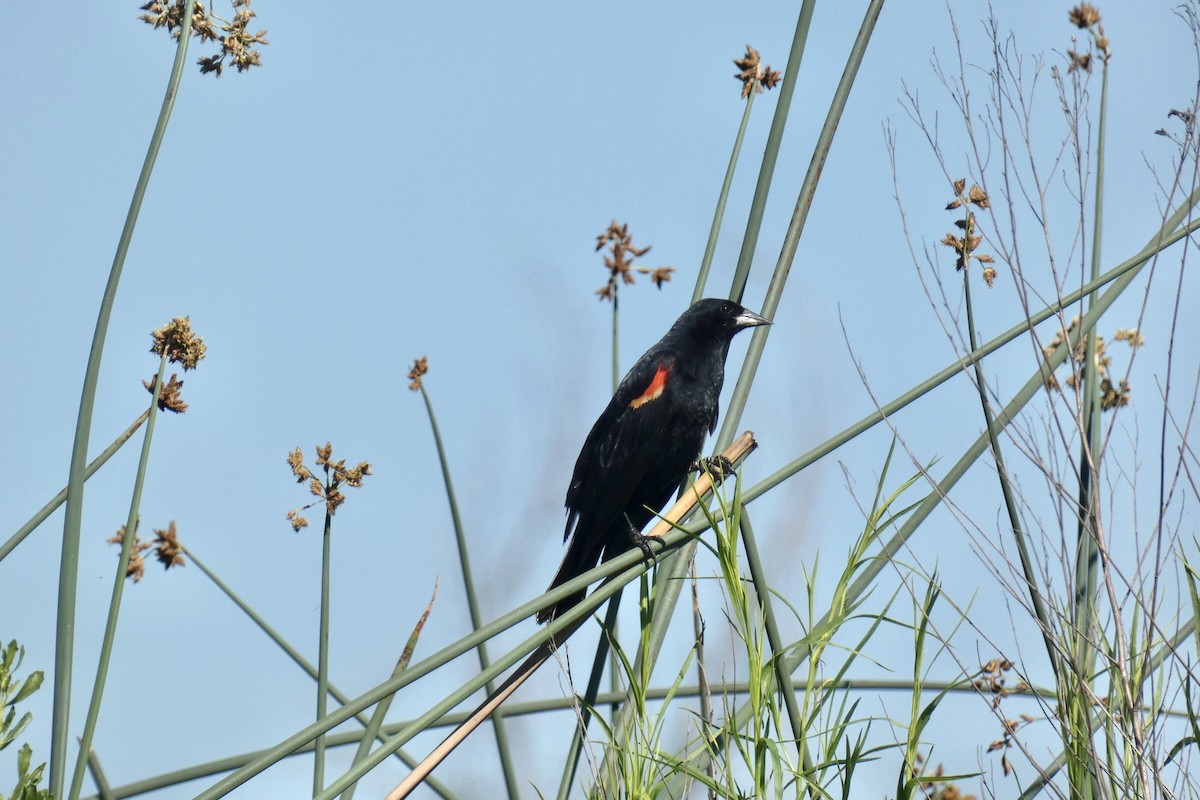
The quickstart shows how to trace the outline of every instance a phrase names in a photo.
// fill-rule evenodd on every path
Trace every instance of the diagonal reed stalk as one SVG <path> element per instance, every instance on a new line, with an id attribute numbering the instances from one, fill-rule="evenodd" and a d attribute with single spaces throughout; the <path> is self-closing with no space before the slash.
<path id="1" fill-rule="evenodd" d="M 419 388 L 427 413 L 434 440 L 449 505 L 472 629 L 481 628 L 483 623 L 471 569 L 468 548 L 448 461 L 436 416 L 426 386 L 422 380 Z M 502 714 L 496 714 L 491 721 L 508 797 L 514 800 L 520 795 L 505 723 Z M 480 643 L 477 650 L 480 669 L 485 672 L 490 665 L 485 641 Z M 483 686 L 489 695 L 495 691 L 494 681 L 489 681 Z"/>
<path id="2" fill-rule="evenodd" d="M 65 502 L 68 491 L 66 487 L 48 502 L 25 523 L 0 547 L 0 561 L 4 560 L 23 540 Z M 153 405 L 136 418 L 133 423 L 94 459 L 87 466 L 84 473 L 84 480 L 90 479 L 133 435 L 150 416 Z"/>
<path id="3" fill-rule="evenodd" d="M 149 408 L 152 413 L 146 427 L 123 537 L 93 687 L 68 796 L 72 800 L 76 800 L 79 796 L 91 751 L 111 658 L 128 566 L 137 531 L 141 498 L 157 416 L 153 412 L 157 407 L 161 393 L 163 376 L 168 359 L 168 353 L 165 347 L 154 384 Z"/>
<path id="4" fill-rule="evenodd" d="M 53 797 L 64 798 L 65 773 L 69 733 L 80 537 L 82 521 L 86 459 L 99 374 L 107 331 L 121 275 L 140 210 L 175 101 L 182 75 L 191 31 L 195 0 L 186 0 L 175 57 L 164 98 L 119 240 L 99 310 L 84 377 L 70 463 L 59 575 L 49 774 L 49 791 Z"/>

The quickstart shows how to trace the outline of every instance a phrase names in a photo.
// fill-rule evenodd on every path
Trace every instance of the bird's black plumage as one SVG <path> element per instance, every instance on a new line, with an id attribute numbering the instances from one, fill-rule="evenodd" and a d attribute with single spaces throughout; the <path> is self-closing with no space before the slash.
<path id="1" fill-rule="evenodd" d="M 571 541 L 550 589 L 558 586 L 633 546 L 638 532 L 658 512 L 675 491 L 700 452 L 705 437 L 715 429 L 727 355 L 732 337 L 739 331 L 768 321 L 730 300 L 703 299 L 685 311 L 662 338 L 635 362 L 589 433 L 576 462 L 566 497 L 568 516 L 564 538 Z M 586 595 L 583 589 L 538 613 L 538 622 L 545 622 L 579 602 Z"/>

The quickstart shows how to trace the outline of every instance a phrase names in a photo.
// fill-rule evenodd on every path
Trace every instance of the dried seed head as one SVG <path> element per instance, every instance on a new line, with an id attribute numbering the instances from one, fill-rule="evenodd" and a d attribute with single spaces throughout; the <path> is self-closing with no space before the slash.
<path id="1" fill-rule="evenodd" d="M 300 514 L 300 509 L 295 509 L 287 512 L 287 517 L 295 532 L 299 532 L 303 528 L 308 527 L 309 523 L 307 519 Z"/>
<path id="2" fill-rule="evenodd" d="M 619 285 L 630 285 L 635 283 L 635 272 L 650 275 L 652 280 L 660 289 L 675 269 L 668 267 L 649 268 L 635 266 L 633 259 L 642 257 L 651 250 L 651 246 L 639 247 L 633 245 L 627 223 L 618 225 L 614 218 L 604 232 L 597 236 L 597 251 L 608 245 L 608 251 L 604 256 L 604 265 L 610 274 L 607 283 L 595 292 L 601 300 L 615 300 Z"/>
<path id="3" fill-rule="evenodd" d="M 748 98 L 751 92 L 760 93 L 765 89 L 772 89 L 781 82 L 781 74 L 767 66 L 762 65 L 760 53 L 754 47 L 746 45 L 746 53 L 742 58 L 734 59 L 733 63 L 740 70 L 733 76 L 742 83 L 740 95 L 742 99 Z"/>
<path id="4" fill-rule="evenodd" d="M 407 377 L 410 381 L 408 388 L 412 391 L 417 391 L 421 389 L 423 383 L 422 378 L 428 372 L 427 355 L 423 356 L 415 360 L 413 366 L 408 373 Z"/>
<path id="5" fill-rule="evenodd" d="M 191 330 L 190 317 L 176 317 L 168 324 L 152 332 L 153 343 L 151 352 L 161 356 L 165 354 L 168 360 L 174 363 L 180 363 L 185 371 L 195 368 L 200 360 L 204 359 L 207 347 L 202 339 Z"/>
<path id="6" fill-rule="evenodd" d="M 168 381 L 162 388 L 157 405 L 160 410 L 165 411 L 169 410 L 175 413 L 185 413 L 189 405 L 180 398 L 180 391 L 183 385 L 183 381 L 177 381 L 177 373 L 173 373 Z M 142 380 L 144 387 L 153 394 L 155 385 L 150 381 Z"/>
<path id="7" fill-rule="evenodd" d="M 1098 23 L 1101 19 L 1098 8 L 1087 3 L 1081 3 L 1077 6 L 1072 8 L 1069 12 L 1069 20 L 1072 24 L 1081 29 L 1087 28 Z"/>
<path id="8" fill-rule="evenodd" d="M 142 542 L 136 534 L 140 518 L 135 525 L 130 551 L 129 560 L 126 567 L 126 577 L 131 579 L 136 583 L 140 581 L 144 575 L 144 560 L 142 553 L 152 546 L 148 543 Z M 107 539 L 108 543 L 122 546 L 125 537 L 126 527 L 121 526 L 115 535 Z"/>
<path id="9" fill-rule="evenodd" d="M 1067 51 L 1070 62 L 1068 69 L 1068 74 L 1077 70 L 1084 71 L 1088 73 L 1092 72 L 1092 53 L 1077 53 L 1071 49 Z"/>
<path id="10" fill-rule="evenodd" d="M 183 546 L 179 543 L 175 520 L 172 520 L 166 530 L 155 529 L 156 538 L 155 549 L 155 556 L 165 569 L 169 569 L 174 566 L 185 566 L 185 560 L 183 554 Z"/>

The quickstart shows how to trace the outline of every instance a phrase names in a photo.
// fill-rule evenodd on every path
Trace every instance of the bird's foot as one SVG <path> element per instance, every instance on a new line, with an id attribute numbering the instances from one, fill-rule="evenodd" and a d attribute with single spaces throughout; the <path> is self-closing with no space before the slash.
<path id="1" fill-rule="evenodd" d="M 654 552 L 649 543 L 662 541 L 656 537 L 652 537 L 646 536 L 636 529 L 630 526 L 629 532 L 632 545 L 638 547 L 642 552 L 646 561 L 652 561 L 654 557 Z"/>
<path id="2" fill-rule="evenodd" d="M 716 455 L 697 459 L 689 465 L 688 472 L 708 472 L 718 484 L 725 476 L 734 474 L 735 470 L 733 463 L 726 457 L 722 455 Z"/>

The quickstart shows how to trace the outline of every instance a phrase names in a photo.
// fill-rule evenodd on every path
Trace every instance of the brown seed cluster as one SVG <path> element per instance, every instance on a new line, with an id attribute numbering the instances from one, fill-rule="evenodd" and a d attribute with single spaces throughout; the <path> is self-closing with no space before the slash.
<path id="1" fill-rule="evenodd" d="M 190 317 L 175 317 L 171 322 L 152 332 L 153 343 L 151 352 L 161 356 L 165 354 L 169 362 L 181 364 L 185 372 L 196 367 L 199 361 L 205 357 L 206 346 L 202 339 L 191 330 Z"/>
<path id="2" fill-rule="evenodd" d="M 173 373 L 167 383 L 162 387 L 157 405 L 161 411 L 171 411 L 175 413 L 185 413 L 189 405 L 179 395 L 184 382 L 177 380 L 177 373 Z M 144 387 L 153 394 L 154 390 L 154 381 L 142 380 Z"/>
<path id="3" fill-rule="evenodd" d="M 651 246 L 640 248 L 633 245 L 627 223 L 620 225 L 613 219 L 604 232 L 597 236 L 596 252 L 608 245 L 608 250 L 604 258 L 604 263 L 609 272 L 609 281 L 596 292 L 600 300 L 615 301 L 619 283 L 635 284 L 634 272 L 649 276 L 651 282 L 661 289 L 664 283 L 670 281 L 671 274 L 675 271 L 673 267 L 644 267 L 635 265 L 633 259 L 640 258 L 651 250 Z"/>
<path id="4" fill-rule="evenodd" d="M 215 54 L 198 59 L 201 73 L 214 73 L 218 78 L 222 73 L 227 61 L 239 72 L 244 72 L 255 66 L 261 66 L 261 53 L 254 45 L 267 45 L 266 29 L 251 33 L 248 28 L 250 21 L 258 15 L 251 9 L 251 0 L 232 0 L 233 20 L 225 20 L 207 11 L 203 3 L 196 1 L 192 18 L 192 34 L 203 43 L 211 41 L 219 43 L 220 49 Z M 176 40 L 181 33 L 185 6 L 184 0 L 152 0 L 141 7 L 145 13 L 138 18 L 155 28 L 165 27 Z"/>
<path id="5" fill-rule="evenodd" d="M 1106 63 L 1111 56 L 1109 43 L 1102 25 L 1100 25 L 1101 15 L 1097 8 L 1087 3 L 1081 3 L 1069 11 L 1068 16 L 1069 22 L 1076 27 L 1089 33 L 1092 43 L 1102 60 Z M 1094 56 L 1093 51 L 1078 52 L 1067 50 L 1069 62 L 1068 73 L 1078 70 L 1092 73 Z"/>
<path id="6" fill-rule="evenodd" d="M 155 556 L 165 569 L 169 569 L 174 566 L 185 566 L 184 551 L 178 540 L 178 534 L 175 521 L 171 520 L 166 530 L 154 529 L 156 540 L 154 546 Z"/>
<path id="7" fill-rule="evenodd" d="M 963 208 L 963 217 L 955 221 L 955 226 L 960 230 L 959 234 L 950 231 L 940 242 L 956 252 L 956 270 L 966 269 L 973 259 L 984 265 L 981 275 L 990 289 L 997 274 L 994 264 L 995 260 L 991 255 L 975 252 L 982 241 L 982 236 L 978 233 L 976 219 L 971 209 L 971 205 L 981 209 L 987 209 L 991 206 L 987 195 L 982 188 L 974 184 L 967 188 L 965 179 L 961 178 L 953 182 L 955 198 L 947 204 L 946 209 L 951 211 Z"/>
<path id="8" fill-rule="evenodd" d="M 1003 719 L 1001 737 L 990 743 L 987 749 L 989 753 L 1001 751 L 1001 765 L 1003 773 L 1006 777 L 1012 773 L 1012 767 L 1008 757 L 1008 750 L 1015 745 L 1015 736 L 1020 729 L 1035 722 L 1035 718 L 1028 714 L 1020 714 L 1018 719 Z"/>
<path id="9" fill-rule="evenodd" d="M 759 51 L 747 44 L 746 53 L 743 57 L 732 61 L 740 71 L 733 76 L 740 81 L 742 85 L 740 97 L 744 99 L 750 96 L 751 92 L 761 93 L 766 89 L 772 89 L 781 82 L 781 74 L 767 66 L 762 65 Z"/>
<path id="10" fill-rule="evenodd" d="M 1112 358 L 1107 351 L 1107 344 L 1104 337 L 1097 335 L 1094 362 L 1098 374 L 1102 410 L 1110 410 L 1128 405 L 1131 397 L 1131 386 L 1126 379 L 1118 379 L 1114 382 L 1111 369 Z M 1075 316 L 1066 330 L 1060 329 L 1050 343 L 1042 349 L 1048 359 L 1059 347 L 1064 346 L 1070 334 L 1080 324 L 1080 316 Z M 1132 349 L 1139 347 L 1146 341 L 1137 327 L 1131 328 L 1118 328 L 1112 337 L 1114 341 L 1124 341 Z M 1075 342 L 1070 355 L 1072 360 L 1081 365 L 1086 359 L 1087 336 L 1082 336 Z M 1074 371 L 1064 380 L 1068 387 L 1078 392 L 1086 365 L 1079 372 Z M 1056 376 L 1052 374 L 1046 378 L 1047 388 L 1062 390 Z"/>
<path id="11" fill-rule="evenodd" d="M 412 391 L 418 391 L 422 388 L 423 382 L 423 377 L 428 371 L 428 364 L 427 355 L 423 356 L 415 360 L 413 366 L 408 373 L 407 377 L 410 381 L 408 388 Z"/>
<path id="12" fill-rule="evenodd" d="M 173 519 L 166 530 L 154 529 L 156 539 L 154 543 L 145 542 L 138 537 L 136 532 L 140 519 L 135 529 L 125 576 L 137 583 L 144 577 L 145 565 L 144 552 L 153 549 L 155 558 L 162 564 L 165 570 L 175 566 L 185 566 L 184 549 L 178 540 L 178 533 Z M 125 526 L 120 526 L 115 535 L 106 540 L 109 544 L 122 545 L 126 530 Z"/>
<path id="13" fill-rule="evenodd" d="M 286 516 L 294 531 L 298 532 L 309 524 L 302 512 L 324 500 L 327 517 L 332 517 L 339 506 L 345 502 L 345 496 L 341 489 L 343 484 L 349 487 L 361 488 L 364 477 L 372 474 L 369 463 L 363 461 L 352 467 L 347 467 L 344 460 L 332 461 L 333 448 L 330 442 L 323 446 L 316 446 L 316 465 L 324 470 L 324 481 L 318 478 L 303 462 L 303 455 L 300 447 L 288 453 L 287 461 L 298 483 L 308 482 L 310 492 L 319 499 L 303 507 L 288 512 Z"/>

